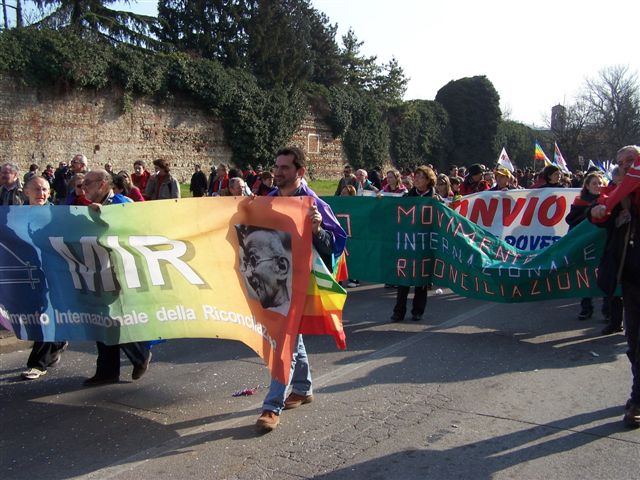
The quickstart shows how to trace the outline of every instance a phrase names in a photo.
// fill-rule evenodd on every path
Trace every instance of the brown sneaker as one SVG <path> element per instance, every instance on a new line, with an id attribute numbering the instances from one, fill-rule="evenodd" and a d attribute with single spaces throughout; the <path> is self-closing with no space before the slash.
<path id="1" fill-rule="evenodd" d="M 284 405 L 284 409 L 291 409 L 296 408 L 304 404 L 311 403 L 313 400 L 313 395 L 303 395 L 297 394 L 292 392 L 287 398 Z"/>
<path id="2" fill-rule="evenodd" d="M 278 426 L 279 422 L 279 415 L 272 411 L 265 410 L 261 414 L 259 418 L 256 423 L 256 427 L 263 432 L 269 432 L 273 430 Z"/>

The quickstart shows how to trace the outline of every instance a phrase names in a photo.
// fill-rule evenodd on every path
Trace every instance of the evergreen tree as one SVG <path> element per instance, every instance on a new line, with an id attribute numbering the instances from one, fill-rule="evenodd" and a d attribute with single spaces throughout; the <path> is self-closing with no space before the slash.
<path id="1" fill-rule="evenodd" d="M 350 29 L 342 38 L 343 46 L 341 53 L 342 63 L 345 73 L 345 84 L 360 90 L 371 90 L 374 86 L 379 72 L 379 68 L 376 63 L 377 57 L 366 57 L 361 54 L 360 50 L 364 42 L 358 41 L 354 31 Z"/>
<path id="2" fill-rule="evenodd" d="M 492 165 L 496 159 L 495 144 L 495 139 L 501 115 L 499 104 L 499 95 L 490 81 L 484 76 L 475 76 L 452 81 L 438 91 L 435 100 L 443 105 L 449 116 L 454 148 L 450 156 L 449 162 L 459 165 L 469 165 L 475 163 L 481 163 L 487 165 Z"/>
<path id="3" fill-rule="evenodd" d="M 56 29 L 68 29 L 82 37 L 91 36 L 108 40 L 113 43 L 129 42 L 138 45 L 151 45 L 157 43 L 149 34 L 156 21 L 155 17 L 107 8 L 118 0 L 33 0 L 37 7 L 42 11 L 49 8 L 54 7 L 52 12 L 34 24 L 38 27 L 46 27 Z"/>
<path id="4" fill-rule="evenodd" d="M 218 60 L 223 65 L 234 68 L 241 67 L 245 64 L 247 49 L 247 33 L 246 29 L 258 2 L 254 0 L 160 0 L 158 4 L 158 13 L 159 27 L 156 31 L 157 37 L 164 43 L 179 51 L 188 52 L 205 58 Z"/>

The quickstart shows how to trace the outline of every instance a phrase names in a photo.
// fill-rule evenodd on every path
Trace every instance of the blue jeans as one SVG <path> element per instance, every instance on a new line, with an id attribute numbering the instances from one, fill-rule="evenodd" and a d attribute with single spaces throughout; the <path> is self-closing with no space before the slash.
<path id="1" fill-rule="evenodd" d="M 311 373 L 307 355 L 302 335 L 297 335 L 297 344 L 292 357 L 290 375 L 290 384 L 292 387 L 292 392 L 301 395 L 312 395 L 312 384 Z M 269 390 L 264 400 L 262 410 L 272 411 L 279 415 L 284 407 L 288 386 L 272 378 Z"/>

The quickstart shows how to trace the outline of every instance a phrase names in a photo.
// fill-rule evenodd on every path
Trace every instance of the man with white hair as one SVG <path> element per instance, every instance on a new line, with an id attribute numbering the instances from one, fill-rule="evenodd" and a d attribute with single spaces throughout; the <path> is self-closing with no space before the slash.
<path id="1" fill-rule="evenodd" d="M 19 170 L 16 164 L 10 163 L 4 163 L 0 168 L 0 205 L 22 205 L 25 199 L 18 177 Z"/>
<path id="2" fill-rule="evenodd" d="M 228 187 L 230 196 L 246 196 L 246 191 L 245 182 L 242 178 L 238 177 L 234 177 L 229 179 Z"/>
<path id="3" fill-rule="evenodd" d="M 362 169 L 358 169 L 356 172 L 356 191 L 358 196 L 362 196 L 364 191 L 367 190 L 376 193 L 379 191 L 368 178 L 368 174 L 366 170 Z"/>

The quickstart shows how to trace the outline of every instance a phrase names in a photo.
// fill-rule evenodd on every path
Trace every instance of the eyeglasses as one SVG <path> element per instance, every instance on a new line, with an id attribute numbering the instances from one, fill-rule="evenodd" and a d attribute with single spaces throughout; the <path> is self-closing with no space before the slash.
<path id="1" fill-rule="evenodd" d="M 277 256 L 265 258 L 261 259 L 252 254 L 247 258 L 243 258 L 241 261 L 241 270 L 246 271 L 250 266 L 252 270 L 255 270 L 258 265 L 267 261 L 273 260 L 278 258 Z"/>
<path id="2" fill-rule="evenodd" d="M 93 180 L 89 180 L 85 179 L 83 182 L 82 186 L 87 186 L 97 182 L 101 182 L 103 181 L 99 179 Z"/>

